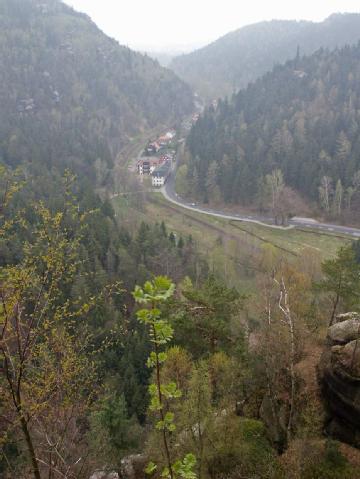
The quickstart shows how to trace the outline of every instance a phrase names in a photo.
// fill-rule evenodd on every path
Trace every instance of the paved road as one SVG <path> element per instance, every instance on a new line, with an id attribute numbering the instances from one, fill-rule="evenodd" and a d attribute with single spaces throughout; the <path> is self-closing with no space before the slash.
<path id="1" fill-rule="evenodd" d="M 312 230 L 317 230 L 324 233 L 341 234 L 349 235 L 355 238 L 360 238 L 360 229 L 318 222 L 315 220 L 307 218 L 293 218 L 290 222 L 289 226 L 283 227 L 275 225 L 273 218 L 257 215 L 234 214 L 197 205 L 186 200 L 177 195 L 175 191 L 175 175 L 173 171 L 164 187 L 160 190 L 167 200 L 186 209 L 226 219 L 259 224 L 267 227 L 285 230 L 289 230 L 295 228 L 308 228 Z"/>

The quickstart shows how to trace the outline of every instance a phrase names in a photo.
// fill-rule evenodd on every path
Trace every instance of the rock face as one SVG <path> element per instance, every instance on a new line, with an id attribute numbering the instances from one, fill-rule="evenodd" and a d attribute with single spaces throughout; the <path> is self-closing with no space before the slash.
<path id="1" fill-rule="evenodd" d="M 329 413 L 329 418 L 326 428 L 328 433 L 342 441 L 360 447 L 360 313 L 348 313 L 337 316 L 335 324 L 328 328 L 328 342 L 320 362 L 319 373 L 323 394 Z"/>

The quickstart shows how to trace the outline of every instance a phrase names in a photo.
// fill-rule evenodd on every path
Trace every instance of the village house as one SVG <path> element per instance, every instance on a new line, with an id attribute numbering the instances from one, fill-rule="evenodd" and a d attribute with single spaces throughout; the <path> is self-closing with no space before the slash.
<path id="1" fill-rule="evenodd" d="M 161 148 L 159 143 L 156 141 L 152 141 L 154 142 L 150 142 L 146 148 L 146 150 L 145 150 L 148 155 L 153 155 L 157 153 L 160 149 Z"/>
<path id="2" fill-rule="evenodd" d="M 171 163 L 174 157 L 174 154 L 164 154 L 159 157 L 155 156 L 147 157 L 143 157 L 138 160 L 136 167 L 137 173 L 140 175 L 151 175 L 156 168 L 167 162 Z"/>
<path id="3" fill-rule="evenodd" d="M 171 161 L 167 161 L 154 170 L 151 176 L 152 176 L 152 186 L 155 187 L 160 187 L 164 185 L 170 174 L 171 170 Z"/>
<path id="4" fill-rule="evenodd" d="M 138 159 L 136 166 L 136 170 L 139 175 L 152 175 L 152 182 L 153 186 L 161 186 L 165 183 L 170 171 L 172 162 L 175 156 L 175 150 L 171 150 L 171 143 L 176 136 L 176 130 L 169 130 L 155 140 L 149 142 L 145 149 L 144 154 L 147 155 Z"/>
<path id="5" fill-rule="evenodd" d="M 137 161 L 137 171 L 139 175 L 149 175 L 159 166 L 165 161 L 160 158 L 155 156 L 152 156 L 148 157 L 144 157 Z"/>
<path id="6" fill-rule="evenodd" d="M 157 142 L 160 146 L 161 147 L 165 147 L 173 140 L 176 135 L 177 134 L 173 131 L 168 131 L 168 132 L 158 138 Z"/>

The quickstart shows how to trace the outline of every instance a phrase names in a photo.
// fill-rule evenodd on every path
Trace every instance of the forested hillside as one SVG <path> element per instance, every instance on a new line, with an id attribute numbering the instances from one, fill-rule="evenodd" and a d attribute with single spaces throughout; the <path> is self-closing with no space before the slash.
<path id="1" fill-rule="evenodd" d="M 153 191 L 146 193 L 146 179 L 140 184 L 125 164 L 113 168 L 115 154 L 134 134 L 192 111 L 192 96 L 188 87 L 152 60 L 134 53 L 104 36 L 89 19 L 54 0 L 0 0 L 0 477 L 6 479 L 146 479 L 356 479 L 360 477 L 360 452 L 349 445 L 359 447 L 360 314 L 347 312 L 360 310 L 360 244 L 351 238 L 306 231 L 263 230 L 261 226 L 230 222 L 180 210 Z M 180 166 L 185 186 L 201 200 L 266 204 L 287 205 L 286 198 L 300 200 L 296 189 L 315 202 L 319 195 L 324 212 L 335 215 L 358 204 L 360 46 L 332 53 L 325 51 L 287 63 L 228 101 L 208 109 L 190 132 L 186 163 Z M 117 194 L 110 194 L 115 173 L 119 180 Z"/>
<path id="2" fill-rule="evenodd" d="M 123 450 L 132 451 L 140 445 L 147 402 L 147 387 L 149 376 L 145 363 L 149 344 L 143 328 L 138 326 L 133 316 L 134 303 L 131 293 L 136 283 L 145 281 L 155 274 L 170 274 L 178 281 L 186 276 L 203 281 L 207 272 L 206 262 L 201 259 L 191 238 L 178 238 L 162 224 L 148 224 L 141 222 L 131 231 L 118 221 L 110 202 L 101 200 L 87 181 L 78 182 L 69 172 L 62 177 L 54 172 L 26 178 L 5 170 L 0 164 L 0 294 L 2 305 L 0 309 L 0 476 L 11 479 L 15 477 L 36 478 L 47 476 L 49 471 L 57 471 L 55 476 L 71 472 L 71 477 L 88 478 L 91 471 L 105 462 L 119 463 Z M 109 422 L 117 421 L 119 431 L 113 429 Z M 81 450 L 87 455 L 77 462 Z"/>
<path id="3" fill-rule="evenodd" d="M 291 198 L 295 197 L 294 190 L 307 200 L 320 206 L 325 214 L 337 217 L 346 211 L 358 211 L 359 206 L 360 150 L 359 135 L 360 119 L 359 112 L 360 90 L 360 45 L 331 51 L 322 49 L 308 57 L 298 57 L 282 66 L 275 67 L 273 71 L 233 97 L 231 101 L 221 101 L 216 109 L 210 107 L 192 129 L 187 142 L 191 156 L 185 171 L 191 188 L 201 200 L 221 200 L 229 203 L 256 204 L 261 208 L 269 209 L 274 200 L 291 211 Z M 287 198 L 280 199 L 280 190 L 272 196 L 272 187 L 277 181 L 283 190 L 288 185 L 287 195 L 290 205 L 285 206 Z"/>
<path id="4" fill-rule="evenodd" d="M 137 216 L 130 227 L 118 221 L 110 201 L 104 191 L 112 185 L 114 161 L 118 152 L 134 136 L 153 127 L 174 122 L 192 110 L 192 92 L 184 83 L 148 57 L 135 53 L 107 37 L 84 15 L 77 13 L 57 0 L 0 0 L 0 339 L 0 477 L 89 477 L 91 466 L 76 454 L 90 455 L 90 442 L 95 457 L 102 452 L 106 439 L 96 446 L 97 437 L 105 437 L 104 422 L 108 406 L 127 431 L 121 447 L 132 450 L 138 442 L 137 432 L 145 417 L 148 373 L 144 365 L 148 346 L 144 331 L 134 320 L 132 313 L 134 303 L 131 292 L 137 282 L 142 282 L 155 274 L 171 274 L 177 281 L 186 276 L 203 278 L 208 269 L 190 238 L 175 237 L 165 224 L 147 224 L 142 221 L 144 205 L 142 194 L 134 195 L 127 202 L 131 216 Z M 138 190 L 138 184 L 123 174 L 123 188 Z M 112 455 L 108 448 L 106 457 L 100 460 L 108 461 Z M 101 198 L 97 193 L 99 186 L 103 193 Z"/>
<path id="5" fill-rule="evenodd" d="M 45 164 L 50 168 L 55 166 L 70 167 L 83 175 L 94 175 L 94 162 L 109 166 L 121 147 L 132 137 L 141 131 L 159 124 L 173 122 L 192 110 L 192 95 L 190 89 L 171 72 L 160 67 L 158 63 L 148 57 L 134 52 L 104 35 L 87 16 L 76 12 L 58 0 L 0 0 L 0 159 L 11 166 L 33 162 Z"/>
<path id="6" fill-rule="evenodd" d="M 298 47 L 302 55 L 312 53 L 321 47 L 333 48 L 356 43 L 360 38 L 360 14 L 335 14 L 321 23 L 316 23 L 304 21 L 276 21 L 264 22 L 244 27 L 228 34 L 209 45 L 194 52 L 175 58 L 171 64 L 171 68 L 182 78 L 190 84 L 202 95 L 210 99 L 232 94 L 272 69 L 275 64 L 282 63 L 295 57 Z"/>

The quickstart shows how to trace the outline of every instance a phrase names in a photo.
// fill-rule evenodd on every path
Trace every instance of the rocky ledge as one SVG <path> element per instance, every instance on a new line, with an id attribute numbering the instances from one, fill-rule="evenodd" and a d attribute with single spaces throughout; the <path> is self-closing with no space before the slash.
<path id="1" fill-rule="evenodd" d="M 326 426 L 327 433 L 343 442 L 360 447 L 360 313 L 345 313 L 337 316 L 335 323 L 328 328 L 327 344 L 319 365 L 319 377 L 328 413 L 328 418 Z"/>

